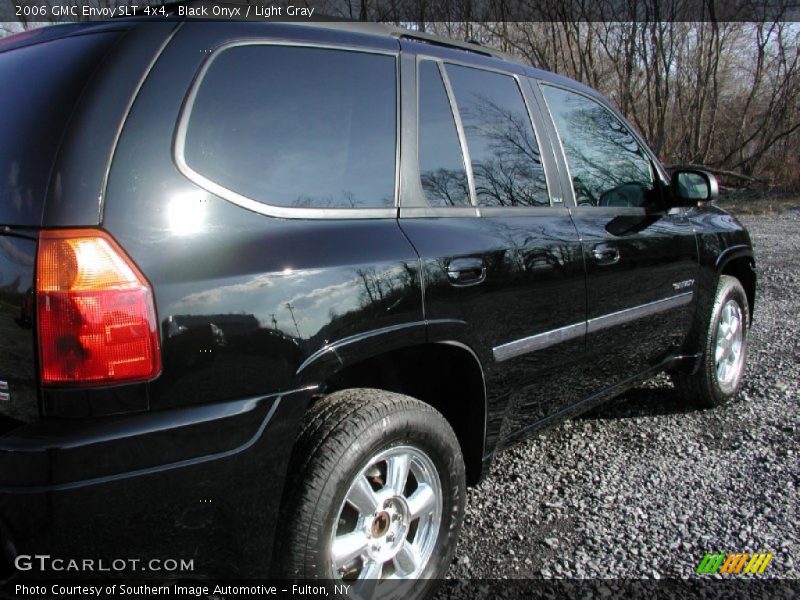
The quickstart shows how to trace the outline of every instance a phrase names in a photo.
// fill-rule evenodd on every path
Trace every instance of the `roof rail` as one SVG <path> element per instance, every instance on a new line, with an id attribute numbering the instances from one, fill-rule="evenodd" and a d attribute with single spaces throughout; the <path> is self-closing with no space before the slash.
<path id="1" fill-rule="evenodd" d="M 394 26 L 386 26 L 389 30 L 390 35 L 403 39 L 409 39 L 446 47 L 450 47 L 514 62 L 521 62 L 517 58 L 505 52 L 496 49 L 489 46 L 485 46 L 474 40 L 464 41 L 459 41 L 435 35 Z"/>
<path id="2" fill-rule="evenodd" d="M 448 38 L 380 22 L 367 22 L 347 19 L 330 15 L 320 15 L 321 21 L 297 21 L 293 24 L 314 25 L 322 27 L 341 29 L 378 35 L 382 34 L 401 39 L 406 39 L 462 50 L 517 63 L 522 63 L 519 59 L 507 53 L 488 46 L 484 46 L 475 40 L 465 41 L 458 41 Z M 238 6 L 250 4 L 249 0 L 164 0 L 161 5 L 166 9 L 168 15 L 177 15 L 179 7 L 199 6 L 210 3 L 224 5 Z"/>

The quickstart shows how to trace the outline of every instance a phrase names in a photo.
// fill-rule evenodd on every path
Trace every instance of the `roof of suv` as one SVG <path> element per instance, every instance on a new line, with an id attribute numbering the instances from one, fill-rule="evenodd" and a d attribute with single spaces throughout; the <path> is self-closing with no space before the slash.
<path id="1" fill-rule="evenodd" d="M 483 45 L 475 41 L 459 41 L 454 39 L 384 23 L 349 20 L 338 17 L 331 16 L 330 20 L 308 21 L 295 21 L 290 23 L 299 27 L 329 29 L 404 40 L 458 50 L 498 59 L 512 63 L 526 70 L 530 75 L 570 85 L 596 97 L 597 92 L 581 83 L 570 78 L 531 66 L 512 55 L 492 47 Z M 59 38 L 87 33 L 122 29 L 135 23 L 171 20 L 180 21 L 196 21 L 211 20 L 207 18 L 178 16 L 178 7 L 197 7 L 209 4 L 208 0 L 177 0 L 163 4 L 169 17 L 114 17 L 111 21 L 62 24 L 29 31 L 0 40 L 0 52 L 15 48 Z M 227 2 L 216 0 L 215 5 L 241 6 L 242 3 L 232 0 Z"/>
<path id="2" fill-rule="evenodd" d="M 461 49 L 511 61 L 518 62 L 513 56 L 491 47 L 484 46 L 474 41 L 466 41 L 462 42 L 447 38 L 383 23 L 348 20 L 341 17 L 329 15 L 319 15 L 320 21 L 298 23 L 326 27 L 332 27 L 351 30 L 355 32 L 411 39 L 439 45 Z M 179 7 L 197 7 L 210 4 L 205 0 L 176 0 L 171 2 L 167 2 L 163 5 L 169 15 L 177 15 Z M 215 0 L 213 4 L 219 6 L 245 6 L 250 3 L 233 0 Z"/>
<path id="3" fill-rule="evenodd" d="M 77 35 L 124 30 L 130 28 L 133 24 L 120 21 L 106 21 L 102 22 L 68 23 L 51 25 L 22 32 L 0 39 L 0 53 L 24 47 Z"/>
<path id="4" fill-rule="evenodd" d="M 562 83 L 588 94 L 605 100 L 597 91 L 574 79 L 529 65 L 513 55 L 492 47 L 483 45 L 475 41 L 460 41 L 426 32 L 422 32 L 386 23 L 349 20 L 333 16 L 327 17 L 319 16 L 326 20 L 306 21 L 258 21 L 266 26 L 282 24 L 311 29 L 333 29 L 341 31 L 432 45 L 466 52 L 511 63 L 523 70 L 529 75 L 556 83 Z M 178 6 L 197 7 L 210 4 L 208 0 L 178 0 L 163 4 L 169 14 L 181 21 L 202 21 L 215 20 L 210 17 L 177 17 Z M 246 4 L 232 0 L 214 0 L 213 4 L 220 6 L 241 6 Z M 154 17 L 135 17 L 134 21 L 152 20 Z M 245 21 L 249 20 L 231 18 L 226 21 Z M 154 18 L 163 21 L 165 17 Z"/>

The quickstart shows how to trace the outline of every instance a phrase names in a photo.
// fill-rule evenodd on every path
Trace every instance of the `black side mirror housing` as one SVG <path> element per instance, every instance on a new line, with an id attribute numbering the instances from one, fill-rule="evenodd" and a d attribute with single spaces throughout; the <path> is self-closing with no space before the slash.
<path id="1" fill-rule="evenodd" d="M 689 207 L 696 206 L 701 202 L 710 201 L 718 198 L 719 188 L 718 181 L 714 175 L 702 169 L 680 169 L 672 173 L 670 188 L 670 207 Z"/>

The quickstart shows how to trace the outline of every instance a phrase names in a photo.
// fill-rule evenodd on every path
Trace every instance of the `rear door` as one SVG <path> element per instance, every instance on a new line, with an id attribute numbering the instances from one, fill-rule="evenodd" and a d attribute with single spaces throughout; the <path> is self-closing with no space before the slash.
<path id="1" fill-rule="evenodd" d="M 548 139 L 532 126 L 531 116 L 538 110 L 521 78 L 497 68 L 505 63 L 489 59 L 466 62 L 460 52 L 426 48 L 426 55 L 403 55 L 404 91 L 415 88 L 417 93 L 402 103 L 418 111 L 418 131 L 403 130 L 406 136 L 416 135 L 418 144 L 404 144 L 401 226 L 421 256 L 425 289 L 425 313 L 432 341 L 460 341 L 475 351 L 484 366 L 489 405 L 487 441 L 489 452 L 497 441 L 519 436 L 526 427 L 572 402 L 578 393 L 568 382 L 582 352 L 584 339 L 585 289 L 581 250 L 576 230 L 560 200 L 560 185 Z M 404 114 L 407 122 L 417 123 L 417 115 Z"/>
<path id="2" fill-rule="evenodd" d="M 679 350 L 693 319 L 695 279 L 698 266 L 696 239 L 683 209 L 664 210 L 662 198 L 666 188 L 666 176 L 627 123 L 596 99 L 571 89 L 547 84 L 540 87 L 556 128 L 562 150 L 563 172 L 572 215 L 582 241 L 582 250 L 586 266 L 588 310 L 587 333 L 587 370 L 583 379 L 598 392 L 654 367 Z"/>

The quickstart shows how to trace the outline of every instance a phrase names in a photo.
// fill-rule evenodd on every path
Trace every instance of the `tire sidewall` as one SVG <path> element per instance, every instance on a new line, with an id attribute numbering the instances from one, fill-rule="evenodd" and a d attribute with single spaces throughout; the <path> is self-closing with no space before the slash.
<path id="1" fill-rule="evenodd" d="M 354 479 L 371 458 L 386 450 L 400 446 L 412 446 L 425 453 L 433 463 L 439 477 L 442 491 L 442 518 L 434 551 L 420 577 L 409 592 L 410 596 L 423 595 L 432 579 L 444 577 L 458 540 L 464 507 L 465 478 L 461 452 L 449 427 L 441 418 L 436 419 L 430 414 L 412 410 L 403 410 L 388 415 L 354 433 L 356 439 L 337 459 L 335 468 L 322 489 L 311 526 L 314 530 L 309 537 L 321 541 L 317 548 L 308 548 L 306 562 L 315 577 L 330 579 L 339 576 L 331 571 L 330 539 L 346 495 Z"/>
<path id="2" fill-rule="evenodd" d="M 750 319 L 749 304 L 744 290 L 736 278 L 721 276 L 709 325 L 707 340 L 705 365 L 707 386 L 714 404 L 719 405 L 726 403 L 737 394 L 741 386 L 747 359 L 749 324 Z M 722 315 L 722 309 L 730 299 L 736 301 L 741 311 L 743 320 L 741 365 L 735 381 L 730 387 L 721 385 L 717 376 L 715 357 L 715 352 L 718 334 L 718 328 Z"/>

